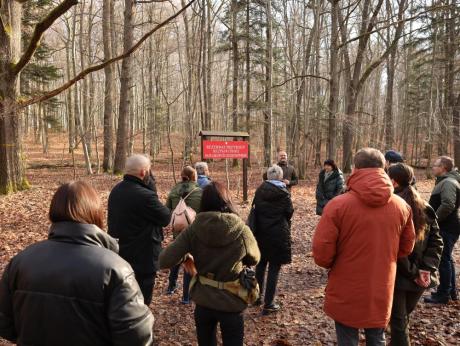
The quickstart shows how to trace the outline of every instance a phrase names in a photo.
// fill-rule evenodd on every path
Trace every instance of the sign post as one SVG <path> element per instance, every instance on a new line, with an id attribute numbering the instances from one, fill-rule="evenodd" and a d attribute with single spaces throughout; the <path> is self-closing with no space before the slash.
<path id="1" fill-rule="evenodd" d="M 201 160 L 212 159 L 243 159 L 243 201 L 247 203 L 248 197 L 248 169 L 249 147 L 249 134 L 245 132 L 230 132 L 208 131 L 200 131 L 201 143 Z M 214 137 L 233 138 L 232 140 L 209 140 Z M 242 139 L 240 140 L 234 140 L 236 139 Z"/>

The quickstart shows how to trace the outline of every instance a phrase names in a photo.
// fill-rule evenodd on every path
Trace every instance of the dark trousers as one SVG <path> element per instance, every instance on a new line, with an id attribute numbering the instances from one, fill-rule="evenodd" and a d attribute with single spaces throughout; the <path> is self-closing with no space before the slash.
<path id="1" fill-rule="evenodd" d="M 410 346 L 409 327 L 409 315 L 415 308 L 419 300 L 423 294 L 423 290 L 417 291 L 408 291 L 395 289 L 390 325 L 391 329 L 391 346 Z"/>
<path id="2" fill-rule="evenodd" d="M 452 233 L 441 230 L 440 233 L 444 244 L 439 267 L 440 280 L 440 284 L 437 289 L 437 293 L 440 297 L 449 299 L 451 292 L 455 292 L 456 288 L 456 280 L 455 265 L 454 260 L 452 255 L 455 244 L 460 236 Z"/>
<path id="3" fill-rule="evenodd" d="M 183 291 L 182 298 L 185 302 L 189 300 L 189 289 L 191 280 L 191 276 L 184 270 L 183 277 Z M 181 266 L 182 265 L 177 265 L 170 269 L 169 282 L 169 287 L 171 288 L 176 286 L 179 273 Z"/>
<path id="4" fill-rule="evenodd" d="M 338 322 L 335 322 L 336 331 L 338 346 L 358 346 L 359 342 L 359 329 L 346 326 Z M 367 328 L 369 329 L 364 329 L 366 341 L 367 346 L 385 346 L 385 337 L 384 328 Z"/>
<path id="5" fill-rule="evenodd" d="M 197 305 L 195 309 L 195 320 L 198 343 L 201 346 L 217 346 L 217 341 L 216 337 L 217 329 L 217 325 L 220 324 L 223 346 L 242 346 L 244 337 L 244 325 L 243 314 L 242 312 L 236 313 L 224 312 L 210 309 Z"/>
<path id="6" fill-rule="evenodd" d="M 266 307 L 273 304 L 276 291 L 279 274 L 282 265 L 270 263 L 265 259 L 262 258 L 258 265 L 256 267 L 256 278 L 258 282 L 261 295 L 265 285 L 265 273 L 268 264 L 268 272 L 267 276 L 265 292 L 264 297 L 264 303 Z"/>
<path id="7" fill-rule="evenodd" d="M 153 293 L 153 289 L 155 284 L 156 274 L 156 272 L 152 274 L 136 273 L 135 274 L 136 281 L 137 281 L 144 298 L 144 301 L 145 305 L 149 306 L 152 300 Z"/>

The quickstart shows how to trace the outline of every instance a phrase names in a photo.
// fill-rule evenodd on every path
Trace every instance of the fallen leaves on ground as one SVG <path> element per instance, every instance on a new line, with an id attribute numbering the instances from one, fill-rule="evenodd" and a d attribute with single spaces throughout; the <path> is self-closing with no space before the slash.
<path id="1" fill-rule="evenodd" d="M 317 175 L 313 171 L 309 179 L 293 189 L 293 198 L 295 209 L 292 227 L 293 251 L 293 264 L 283 267 L 278 286 L 278 299 L 282 306 L 282 310 L 274 315 L 262 316 L 260 308 L 251 307 L 245 313 L 245 345 L 283 346 L 288 345 L 335 345 L 335 332 L 333 323 L 322 310 L 327 274 L 325 270 L 315 266 L 311 253 L 311 238 L 319 218 L 315 214 L 314 189 Z M 70 158 L 62 152 L 62 144 L 54 144 L 49 155 L 40 154 L 40 148 L 29 143 L 27 150 L 29 165 L 28 175 L 33 187 L 29 190 L 12 195 L 0 197 L 0 270 L 2 271 L 10 258 L 30 244 L 47 238 L 48 225 L 47 214 L 52 195 L 59 184 L 71 180 L 74 173 Z M 168 272 L 163 270 L 158 276 L 151 308 L 155 318 L 155 337 L 158 345 L 196 345 L 196 341 L 192 305 L 185 306 L 180 304 L 181 290 L 171 296 L 165 296 Z M 436 346 L 460 344 L 460 303 L 452 303 L 446 306 L 433 306 L 420 302 L 412 316 L 411 327 L 412 345 Z M 85 176 L 83 166 L 78 166 L 76 172 L 79 178 L 90 182 L 99 192 L 105 203 L 112 187 L 119 181 L 120 177 L 104 174 Z M 164 201 L 170 189 L 174 184 L 170 167 L 166 156 L 161 157 L 154 167 L 160 197 Z M 233 168 L 230 171 L 230 185 L 236 201 L 241 200 L 241 169 Z M 250 171 L 250 199 L 261 180 L 261 169 L 252 167 Z M 214 179 L 226 182 L 225 165 L 220 162 L 211 165 L 211 171 Z M 433 185 L 432 181 L 423 180 L 419 175 L 417 186 L 424 197 L 428 197 Z M 239 209 L 242 217 L 246 217 L 248 210 L 248 204 L 239 204 Z M 0 345 L 12 345 L 7 342 L 0 339 Z M 454 255 L 459 258 L 458 247 Z M 77 162 L 83 162 L 79 156 Z M 176 172 L 179 166 L 177 162 Z"/>

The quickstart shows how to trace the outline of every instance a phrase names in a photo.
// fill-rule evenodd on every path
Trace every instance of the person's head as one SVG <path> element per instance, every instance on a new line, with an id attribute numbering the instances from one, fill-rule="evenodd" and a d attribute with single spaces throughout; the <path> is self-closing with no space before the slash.
<path id="1" fill-rule="evenodd" d="M 392 150 L 390 150 L 386 152 L 384 156 L 385 158 L 385 168 L 387 169 L 392 165 L 398 163 L 403 163 L 404 161 L 403 157 L 402 156 L 399 152 Z"/>
<path id="2" fill-rule="evenodd" d="M 181 178 L 183 182 L 196 182 L 197 180 L 197 173 L 195 169 L 193 167 L 189 166 L 185 166 L 182 170 L 181 174 Z"/>
<path id="3" fill-rule="evenodd" d="M 355 155 L 354 160 L 354 165 L 355 169 L 374 168 L 385 168 L 385 159 L 383 154 L 379 150 L 372 148 L 363 148 L 358 151 Z"/>
<path id="4" fill-rule="evenodd" d="M 403 163 L 397 163 L 390 166 L 388 170 L 388 175 L 392 181 L 395 188 L 395 192 L 408 203 L 412 210 L 414 226 L 416 231 L 417 239 L 423 239 L 424 235 L 424 231 L 427 221 L 425 211 L 426 206 L 425 202 L 411 184 L 414 177 L 413 169 L 409 166 Z"/>
<path id="5" fill-rule="evenodd" d="M 328 159 L 324 161 L 323 167 L 326 172 L 330 172 L 338 169 L 336 164 L 334 160 L 330 159 Z"/>
<path id="6" fill-rule="evenodd" d="M 237 214 L 230 197 L 230 195 L 226 187 L 222 184 L 214 181 L 209 184 L 203 188 L 200 210 L 202 212 L 207 212 L 211 211 L 231 213 Z"/>
<path id="7" fill-rule="evenodd" d="M 449 172 L 453 170 L 454 166 L 454 160 L 451 158 L 447 156 L 442 156 L 437 159 L 433 165 L 432 169 L 433 173 L 436 177 L 442 176 Z"/>
<path id="8" fill-rule="evenodd" d="M 287 163 L 288 159 L 287 153 L 284 151 L 279 151 L 278 154 L 278 162 Z"/>
<path id="9" fill-rule="evenodd" d="M 127 158 L 125 166 L 125 174 L 131 175 L 139 178 L 140 179 L 145 181 L 150 175 L 151 163 L 150 159 L 146 155 L 136 154 Z"/>
<path id="10" fill-rule="evenodd" d="M 283 171 L 281 167 L 275 164 L 275 165 L 272 166 L 268 168 L 267 173 L 267 179 L 270 180 L 275 180 L 282 181 L 283 179 Z"/>
<path id="11" fill-rule="evenodd" d="M 388 175 L 392 181 L 394 187 L 399 187 L 404 188 L 410 186 L 412 182 L 414 177 L 414 173 L 412 168 L 408 165 L 403 163 L 397 163 L 390 166 L 388 170 Z"/>
<path id="12" fill-rule="evenodd" d="M 198 162 L 195 164 L 195 168 L 196 170 L 198 175 L 202 175 L 207 176 L 209 175 L 209 171 L 208 164 L 205 162 Z"/>
<path id="13" fill-rule="evenodd" d="M 82 181 L 76 181 L 61 185 L 57 190 L 52 199 L 49 211 L 49 219 L 52 223 L 65 222 L 73 222 L 85 224 L 93 224 L 102 229 L 104 226 L 104 212 L 101 201 L 97 193 L 92 186 Z"/>

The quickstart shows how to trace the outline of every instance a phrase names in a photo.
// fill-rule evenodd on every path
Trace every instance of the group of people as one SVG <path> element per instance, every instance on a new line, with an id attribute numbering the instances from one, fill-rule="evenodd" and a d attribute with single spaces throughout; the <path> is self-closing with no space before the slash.
<path id="1" fill-rule="evenodd" d="M 172 188 L 164 205 L 159 199 L 149 157 L 135 154 L 127 159 L 124 178 L 114 187 L 109 196 L 107 217 L 108 233 L 104 233 L 104 210 L 97 192 L 88 183 L 77 181 L 61 185 L 53 196 L 49 212 L 51 224 L 48 239 L 30 246 L 15 256 L 7 265 L 0 283 L 0 336 L 22 345 L 150 345 L 154 343 L 153 328 L 154 319 L 149 307 L 158 269 L 170 269 L 166 295 L 176 294 L 180 269 L 184 267 L 181 304 L 195 303 L 196 334 L 199 345 L 217 345 L 217 328 L 220 324 L 223 345 L 244 345 L 244 311 L 249 305 L 260 306 L 263 315 L 274 313 L 282 307 L 276 298 L 277 284 L 282 266 L 292 262 L 291 218 L 294 212 L 290 189 L 299 182 L 295 170 L 288 162 L 286 152 L 280 152 L 277 163 L 268 169 L 255 193 L 248 219 L 244 221 L 238 214 L 225 185 L 211 179 L 206 161 L 182 168 L 181 181 Z M 416 190 L 413 169 L 402 162 L 401 155 L 393 151 L 384 155 L 376 149 L 364 148 L 354 156 L 354 170 L 345 183 L 343 175 L 333 160 L 326 160 L 320 173 L 316 191 L 317 214 L 322 216 L 312 239 L 313 255 L 316 264 L 328 270 L 324 311 L 335 321 L 338 345 L 358 345 L 360 329 L 364 329 L 367 345 L 385 345 L 385 327 L 390 324 L 392 345 L 409 345 L 409 317 L 426 289 L 438 287 L 425 301 L 432 303 L 446 303 L 451 299 L 456 300 L 455 269 L 452 253 L 459 236 L 460 176 L 454 168 L 453 159 L 440 157 L 432 168 L 438 180 L 429 202 L 425 203 Z M 188 226 L 182 230 L 175 229 L 173 222 L 178 207 L 184 204 L 193 212 L 187 218 Z M 171 231 L 173 239 L 166 248 L 162 248 L 165 230 Z"/>

